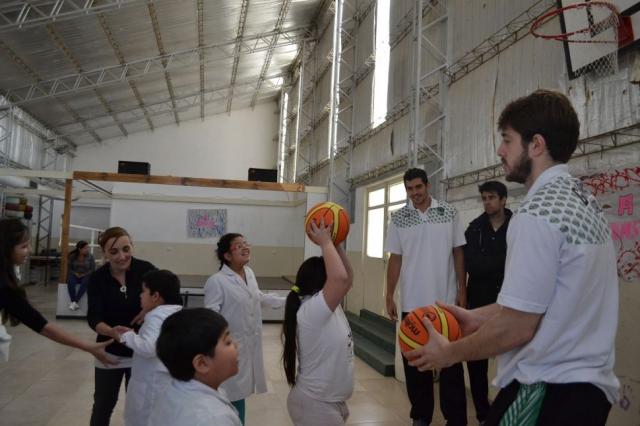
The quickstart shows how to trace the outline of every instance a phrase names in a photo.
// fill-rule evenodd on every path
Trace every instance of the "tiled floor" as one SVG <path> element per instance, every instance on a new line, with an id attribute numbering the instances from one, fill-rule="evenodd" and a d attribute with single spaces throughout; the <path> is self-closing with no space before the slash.
<path id="1" fill-rule="evenodd" d="M 54 343 L 32 332 L 24 326 L 8 329 L 14 337 L 11 349 L 11 360 L 7 363 L 0 363 L 0 425 L 57 425 L 64 426 L 87 425 L 92 405 L 93 385 L 93 360 L 89 355 Z M 404 384 L 392 378 L 384 378 L 356 357 L 355 370 L 355 393 L 348 403 L 350 414 L 348 424 L 367 426 L 394 426 L 409 425 L 409 407 Z M 267 393 L 250 397 L 247 402 L 247 426 L 280 426 L 291 425 L 286 408 L 288 389 L 280 363 L 281 351 L 279 324 L 264 324 L 264 354 L 269 389 Z M 55 286 L 43 287 L 28 287 L 29 300 L 51 320 L 55 318 Z M 93 339 L 95 335 L 82 320 L 61 320 L 57 322 L 64 328 L 88 339 Z M 112 418 L 112 425 L 123 425 L 123 392 Z M 433 425 L 444 425 L 441 415 L 436 409 Z M 473 410 L 468 396 L 469 425 L 474 425 Z"/>

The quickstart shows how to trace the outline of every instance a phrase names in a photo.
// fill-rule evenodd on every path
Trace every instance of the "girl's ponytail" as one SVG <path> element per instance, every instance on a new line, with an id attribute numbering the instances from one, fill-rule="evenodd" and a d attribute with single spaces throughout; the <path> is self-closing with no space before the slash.
<path id="1" fill-rule="evenodd" d="M 284 347 L 283 352 L 283 365 L 288 383 L 291 387 L 295 385 L 296 371 L 297 345 L 297 314 L 301 304 L 300 296 L 293 289 L 288 295 L 286 300 L 284 318 L 282 332 L 282 338 Z"/>

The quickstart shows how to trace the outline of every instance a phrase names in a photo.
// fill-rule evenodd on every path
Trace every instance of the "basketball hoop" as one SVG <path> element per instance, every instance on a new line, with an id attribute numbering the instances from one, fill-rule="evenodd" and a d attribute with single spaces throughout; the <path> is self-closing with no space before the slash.
<path id="1" fill-rule="evenodd" d="M 544 14 L 535 20 L 530 31 L 533 36 L 548 40 L 562 41 L 568 43 L 593 44 L 599 46 L 598 51 L 603 51 L 602 56 L 574 71 L 578 76 L 592 71 L 601 76 L 615 74 L 618 70 L 618 50 L 623 40 L 626 44 L 627 37 L 625 21 L 619 14 L 615 5 L 604 1 L 588 1 L 573 4 L 553 10 Z M 556 17 L 562 17 L 562 33 L 545 33 L 541 29 Z"/>
<path id="2" fill-rule="evenodd" d="M 536 37 L 550 40 L 563 41 L 574 43 L 618 43 L 618 36 L 617 31 L 613 31 L 604 38 L 598 38 L 593 36 L 600 34 L 605 30 L 611 28 L 617 29 L 619 25 L 619 15 L 615 5 L 607 2 L 593 1 L 577 3 L 550 11 L 537 18 L 532 25 L 530 32 Z M 540 28 L 557 16 L 563 15 L 567 21 L 570 14 L 586 14 L 588 19 L 587 26 L 570 31 L 556 34 L 545 34 L 540 32 Z"/>

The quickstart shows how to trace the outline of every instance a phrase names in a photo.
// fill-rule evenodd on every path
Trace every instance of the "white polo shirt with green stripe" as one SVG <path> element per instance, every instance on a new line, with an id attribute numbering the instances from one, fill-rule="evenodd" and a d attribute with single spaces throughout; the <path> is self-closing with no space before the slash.
<path id="1" fill-rule="evenodd" d="M 493 385 L 504 387 L 514 380 L 524 384 L 585 382 L 594 384 L 604 392 L 610 402 L 615 401 L 620 384 L 613 371 L 615 357 L 614 350 L 618 319 L 618 282 L 615 252 L 608 224 L 597 201 L 582 185 L 580 181 L 570 176 L 566 165 L 558 165 L 545 170 L 535 181 L 517 212 L 512 217 L 507 234 L 507 256 L 504 282 L 496 303 L 515 310 L 543 315 L 535 335 L 531 341 L 498 357 L 498 371 Z"/>
<path id="2" fill-rule="evenodd" d="M 385 251 L 402 256 L 402 266 L 400 276 L 400 284 L 402 311 L 405 312 L 440 301 L 454 304 L 457 292 L 457 284 L 452 249 L 466 244 L 463 227 L 456 208 L 452 205 L 432 198 L 431 205 L 424 213 L 414 207 L 411 201 L 404 207 L 392 213 L 388 229 Z"/>

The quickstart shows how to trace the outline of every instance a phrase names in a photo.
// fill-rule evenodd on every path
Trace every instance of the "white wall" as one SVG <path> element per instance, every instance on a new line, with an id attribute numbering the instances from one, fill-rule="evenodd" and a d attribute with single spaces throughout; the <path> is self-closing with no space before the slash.
<path id="1" fill-rule="evenodd" d="M 216 238 L 187 238 L 187 213 L 189 209 L 225 209 L 227 213 L 227 232 L 237 232 L 243 234 L 252 245 L 252 260 L 250 265 L 258 276 L 272 276 L 293 275 L 303 258 L 305 241 L 303 224 L 306 207 L 306 194 L 275 191 L 266 191 L 231 189 L 116 183 L 113 188 L 114 198 L 111 203 L 110 225 L 123 227 L 129 231 L 134 242 L 137 256 L 150 261 L 159 267 L 169 269 L 178 274 L 197 275 L 210 275 L 218 269 L 218 263 L 215 257 Z M 122 198 L 133 194 L 164 199 L 156 201 Z M 171 198 L 180 197 L 180 201 Z"/>
<path id="2" fill-rule="evenodd" d="M 177 126 L 166 126 L 155 130 L 133 134 L 127 138 L 121 137 L 79 147 L 72 165 L 72 170 L 116 172 L 118 160 L 150 162 L 151 166 L 151 174 L 180 176 L 246 180 L 248 167 L 275 168 L 276 161 L 277 143 L 272 140 L 277 134 L 278 115 L 276 102 L 257 105 L 254 110 L 246 109 L 233 111 L 231 115 L 223 114 L 184 122 Z"/>
<path id="3" fill-rule="evenodd" d="M 218 238 L 204 239 L 187 238 L 187 210 L 192 209 L 227 209 L 227 232 L 240 232 L 254 245 L 290 247 L 302 247 L 304 243 L 303 225 L 304 217 L 305 194 L 276 191 L 266 191 L 214 188 L 186 187 L 180 186 L 118 183 L 114 186 L 113 194 L 136 194 L 196 197 L 225 200 L 253 200 L 257 203 L 261 201 L 288 202 L 300 201 L 300 207 L 287 206 L 236 205 L 232 203 L 217 204 L 204 202 L 198 203 L 113 199 L 111 205 L 111 226 L 121 226 L 130 231 L 135 241 L 186 243 L 214 243 Z"/>

